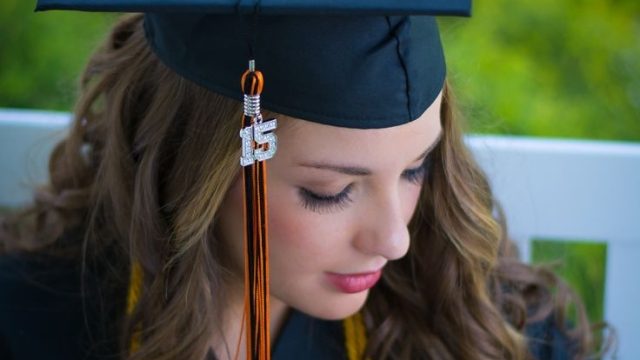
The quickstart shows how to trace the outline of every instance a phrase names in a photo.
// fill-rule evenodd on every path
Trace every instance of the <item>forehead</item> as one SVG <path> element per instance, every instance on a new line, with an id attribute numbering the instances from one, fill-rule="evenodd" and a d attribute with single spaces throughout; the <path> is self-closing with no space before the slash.
<path id="1" fill-rule="evenodd" d="M 416 120 L 399 126 L 381 129 L 352 129 L 319 124 L 298 119 L 284 118 L 282 122 L 284 126 L 278 132 L 278 153 L 273 160 L 284 163 L 297 164 L 308 162 L 325 162 L 335 164 L 343 163 L 375 167 L 386 167 L 400 162 L 405 167 L 408 162 L 412 162 L 425 151 L 427 147 L 436 141 L 441 131 L 440 111 L 441 99 L 441 94 L 428 109 Z"/>

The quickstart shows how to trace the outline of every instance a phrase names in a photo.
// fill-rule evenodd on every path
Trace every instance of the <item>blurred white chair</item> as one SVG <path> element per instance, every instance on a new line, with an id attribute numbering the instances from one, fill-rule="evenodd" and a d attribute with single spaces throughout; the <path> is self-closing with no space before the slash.
<path id="1" fill-rule="evenodd" d="M 518 242 L 524 259 L 530 260 L 530 244 L 532 239 L 590 240 L 607 243 L 604 318 L 616 328 L 619 342 L 618 359 L 640 359 L 640 308 L 640 282 L 636 275 L 640 273 L 636 266 L 640 259 L 640 144 L 513 137 L 472 135 L 465 139 L 479 162 L 488 175 L 496 196 L 505 210 L 511 237 Z M 69 121 L 69 114 L 63 113 L 22 110 L 0 109 L 0 207 L 16 207 L 29 201 L 32 186 L 46 179 L 47 157 L 54 143 L 63 136 Z"/>

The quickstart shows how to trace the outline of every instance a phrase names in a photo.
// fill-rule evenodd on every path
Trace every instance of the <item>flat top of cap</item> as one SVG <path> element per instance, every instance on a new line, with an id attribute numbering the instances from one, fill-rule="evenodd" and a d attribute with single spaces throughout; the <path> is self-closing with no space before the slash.
<path id="1" fill-rule="evenodd" d="M 238 13 L 284 14 L 333 15 L 451 15 L 466 16 L 470 14 L 471 0 L 38 0 L 36 10 L 71 10 L 121 12 L 191 12 Z"/>

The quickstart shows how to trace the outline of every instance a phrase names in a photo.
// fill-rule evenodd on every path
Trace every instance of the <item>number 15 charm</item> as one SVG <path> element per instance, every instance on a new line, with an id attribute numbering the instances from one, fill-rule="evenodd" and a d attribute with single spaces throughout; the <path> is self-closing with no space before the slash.
<path id="1" fill-rule="evenodd" d="M 263 161 L 273 157 L 277 149 L 277 137 L 272 131 L 276 129 L 277 125 L 277 119 L 271 119 L 240 129 L 240 136 L 242 140 L 242 154 L 240 160 L 241 166 L 247 166 L 252 164 L 256 161 Z"/>

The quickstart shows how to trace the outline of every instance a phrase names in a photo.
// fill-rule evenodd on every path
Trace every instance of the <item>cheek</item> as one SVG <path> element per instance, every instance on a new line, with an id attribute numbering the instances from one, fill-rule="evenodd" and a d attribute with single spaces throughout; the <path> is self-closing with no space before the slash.
<path id="1" fill-rule="evenodd" d="M 327 270 L 327 266 L 345 246 L 347 230 L 345 226 L 337 225 L 337 221 L 331 216 L 319 215 L 305 209 L 301 206 L 295 189 L 279 182 L 269 182 L 268 187 L 268 223 L 271 273 L 280 279 L 287 278 L 296 273 L 316 273 Z M 218 235 L 222 244 L 224 255 L 225 265 L 233 269 L 234 273 L 242 274 L 244 267 L 244 252 L 243 237 L 244 231 L 242 181 L 241 178 L 229 191 L 221 206 L 222 211 L 218 221 Z"/>
<path id="2" fill-rule="evenodd" d="M 322 267 L 321 261 L 325 261 L 335 255 L 335 251 L 341 241 L 334 227 L 327 221 L 326 216 L 318 215 L 303 208 L 299 203 L 298 196 L 294 190 L 272 185 L 269 189 L 269 239 L 272 258 L 272 268 L 275 272 L 279 269 L 298 269 L 302 271 Z"/>

